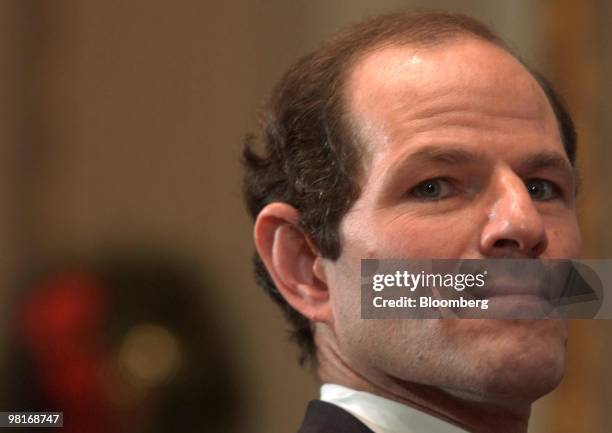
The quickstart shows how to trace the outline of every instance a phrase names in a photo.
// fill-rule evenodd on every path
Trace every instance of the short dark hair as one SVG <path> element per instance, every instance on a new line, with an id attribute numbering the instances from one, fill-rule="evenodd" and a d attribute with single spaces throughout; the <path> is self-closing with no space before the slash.
<path id="1" fill-rule="evenodd" d="M 244 193 L 249 213 L 254 220 L 267 203 L 284 202 L 296 208 L 300 215 L 300 227 L 316 245 L 323 257 L 334 260 L 340 256 L 339 223 L 360 194 L 358 182 L 361 169 L 360 160 L 362 155 L 355 132 L 351 129 L 344 101 L 344 85 L 353 65 L 368 52 L 384 46 L 412 44 L 422 46 L 435 45 L 464 36 L 484 40 L 511 52 L 504 42 L 487 27 L 473 18 L 459 14 L 440 12 L 397 12 L 370 18 L 348 27 L 313 52 L 303 57 L 289 69 L 275 88 L 271 97 L 261 134 L 247 136 L 243 147 Z M 309 359 L 316 362 L 312 329 L 309 321 L 287 303 L 275 286 L 259 256 L 255 253 L 255 268 L 257 281 L 280 306 L 293 327 L 293 337 L 301 347 L 300 364 Z M 552 87 L 539 75 L 532 73 L 543 89 L 557 118 L 564 146 L 573 165 L 575 157 L 576 137 L 571 119 Z M 263 142 L 264 152 L 261 156 L 254 150 L 259 140 Z"/>

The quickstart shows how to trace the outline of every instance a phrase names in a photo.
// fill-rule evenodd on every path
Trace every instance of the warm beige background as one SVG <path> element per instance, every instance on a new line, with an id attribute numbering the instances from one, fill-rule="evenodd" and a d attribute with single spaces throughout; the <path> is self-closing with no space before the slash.
<path id="1" fill-rule="evenodd" d="M 247 404 L 241 416 L 248 431 L 267 433 L 295 431 L 306 402 L 317 394 L 313 378 L 296 366 L 296 351 L 286 342 L 285 326 L 276 308 L 262 294 L 252 281 L 250 226 L 241 202 L 238 156 L 242 134 L 256 125 L 256 113 L 271 87 L 290 63 L 342 25 L 363 16 L 399 7 L 420 6 L 466 11 L 492 25 L 530 63 L 551 75 L 575 112 L 582 138 L 580 156 L 585 177 L 581 210 L 587 257 L 611 257 L 610 199 L 612 159 L 610 118 L 612 89 L 607 80 L 612 74 L 612 8 L 606 0 L 566 1 L 462 1 L 459 10 L 454 1 L 254 1 L 217 2 L 186 0 L 179 2 L 143 1 L 73 1 L 5 0 L 0 3 L 0 139 L 0 232 L 3 243 L 0 259 L 0 318 L 15 275 L 36 261 L 71 252 L 86 252 L 122 241 L 166 244 L 198 259 L 217 289 L 208 294 L 211 313 L 230 338 Z M 610 432 L 612 427 L 607 408 L 612 401 L 612 377 L 607 366 L 612 359 L 610 326 L 605 323 L 573 323 L 568 375 L 562 388 L 537 404 L 532 432 Z"/>

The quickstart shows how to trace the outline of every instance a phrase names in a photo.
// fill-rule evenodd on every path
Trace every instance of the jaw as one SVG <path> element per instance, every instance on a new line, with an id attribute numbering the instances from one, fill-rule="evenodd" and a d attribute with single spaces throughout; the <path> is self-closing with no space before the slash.
<path id="1" fill-rule="evenodd" d="M 468 372 L 472 381 L 467 380 L 462 384 L 456 381 L 449 387 L 448 383 L 424 384 L 409 378 L 410 363 L 403 364 L 403 377 L 393 375 L 384 369 L 372 366 L 356 365 L 342 353 L 331 328 L 317 325 L 315 333 L 317 342 L 318 376 L 322 383 L 334 383 L 374 394 L 400 403 L 460 426 L 470 431 L 485 433 L 526 433 L 533 397 L 503 398 L 500 391 L 508 392 L 512 384 L 491 381 L 491 374 L 486 374 L 480 379 L 472 372 Z M 443 377 L 449 372 L 457 377 L 461 377 L 459 359 L 452 369 L 439 367 L 429 372 L 434 377 Z M 385 366 L 394 369 L 398 366 Z M 488 388 L 486 392 L 481 391 Z"/>
<path id="2" fill-rule="evenodd" d="M 317 346 L 330 348 L 329 353 L 319 356 L 333 354 L 333 366 L 338 372 L 349 368 L 353 375 L 361 377 L 384 388 L 386 382 L 399 381 L 424 385 L 459 394 L 467 400 L 477 401 L 531 403 L 556 388 L 563 377 L 565 366 L 565 353 L 567 334 L 567 324 L 561 320 L 501 320 L 479 319 L 427 320 L 380 320 L 366 321 L 365 326 L 357 326 L 340 336 L 336 334 L 337 329 L 317 327 Z"/>
<path id="3" fill-rule="evenodd" d="M 456 323 L 458 329 L 451 330 L 453 323 L 444 323 L 451 335 L 460 332 L 464 337 L 455 336 L 451 338 L 461 338 L 462 342 L 457 349 L 460 353 L 455 354 L 456 369 L 465 372 L 465 381 L 450 388 L 466 390 L 476 399 L 506 401 L 510 400 L 532 402 L 555 389 L 562 380 L 565 369 L 565 354 L 567 335 L 567 326 L 564 320 L 466 320 Z M 464 328 L 474 328 L 476 332 L 470 332 Z"/>

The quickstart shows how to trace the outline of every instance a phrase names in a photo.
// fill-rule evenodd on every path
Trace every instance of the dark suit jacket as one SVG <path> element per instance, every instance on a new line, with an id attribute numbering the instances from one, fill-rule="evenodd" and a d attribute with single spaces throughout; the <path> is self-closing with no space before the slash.
<path id="1" fill-rule="evenodd" d="M 374 433 L 360 421 L 348 412 L 333 404 L 318 400 L 314 400 L 309 403 L 301 428 L 297 433 Z"/>

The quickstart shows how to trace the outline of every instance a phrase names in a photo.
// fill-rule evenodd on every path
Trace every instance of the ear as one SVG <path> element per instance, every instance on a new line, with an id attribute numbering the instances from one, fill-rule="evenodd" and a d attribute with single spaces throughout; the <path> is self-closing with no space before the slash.
<path id="1" fill-rule="evenodd" d="M 254 225 L 254 237 L 256 249 L 280 293 L 292 307 L 313 322 L 320 322 L 331 323 L 332 319 L 331 308 L 328 288 L 321 256 L 308 237 L 299 227 L 299 212 L 287 203 L 270 203 L 259 214 Z"/>

